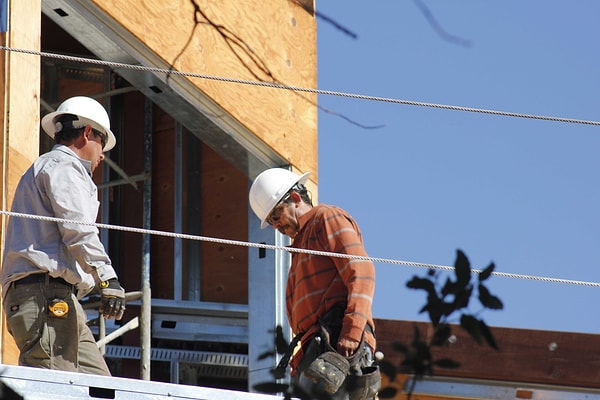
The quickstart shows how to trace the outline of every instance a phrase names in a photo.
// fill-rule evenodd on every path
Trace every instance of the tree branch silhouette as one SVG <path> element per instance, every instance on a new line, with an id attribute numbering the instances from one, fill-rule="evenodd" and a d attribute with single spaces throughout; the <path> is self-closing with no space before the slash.
<path id="1" fill-rule="evenodd" d="M 331 18 L 317 11 L 315 11 L 315 16 L 321 19 L 330 24 L 340 31 L 353 39 L 358 39 L 358 35 L 347 28 L 343 26 Z"/>
<path id="2" fill-rule="evenodd" d="M 275 83 L 284 86 L 289 86 L 275 77 L 266 64 L 243 39 L 226 27 L 213 21 L 206 14 L 196 2 L 196 0 L 189 0 L 194 8 L 194 26 L 190 35 L 185 45 L 176 56 L 170 66 L 169 70 L 172 71 L 176 62 L 185 52 L 189 47 L 199 24 L 208 24 L 218 32 L 237 59 L 252 76 L 258 81 Z M 304 95 L 295 91 L 291 91 L 297 96 L 308 102 L 322 111 L 339 117 L 354 125 L 364 129 L 377 129 L 386 125 L 380 125 L 370 126 L 359 123 L 348 117 L 340 113 L 334 112 L 321 106 Z M 262 79 L 255 71 L 256 67 L 261 72 L 268 77 L 269 80 Z M 248 57 L 251 61 L 250 65 L 242 56 Z M 171 75 L 167 74 L 167 82 Z"/>
<path id="3" fill-rule="evenodd" d="M 471 47 L 472 44 L 470 40 L 467 40 L 454 35 L 452 35 L 446 32 L 435 18 L 432 12 L 422 0 L 414 0 L 415 3 L 434 30 L 444 39 L 448 41 L 464 47 Z"/>

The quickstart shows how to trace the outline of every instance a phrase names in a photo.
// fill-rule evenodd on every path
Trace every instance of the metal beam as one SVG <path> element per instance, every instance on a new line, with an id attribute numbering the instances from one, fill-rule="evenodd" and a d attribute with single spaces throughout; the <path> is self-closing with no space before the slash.
<path id="1" fill-rule="evenodd" d="M 94 398 L 140 400 L 168 399 L 173 400 L 199 400 L 203 399 L 234 400 L 275 400 L 281 398 L 275 396 L 194 386 L 94 375 L 26 367 L 0 365 L 0 382 L 27 400 L 69 399 L 73 400 Z"/>

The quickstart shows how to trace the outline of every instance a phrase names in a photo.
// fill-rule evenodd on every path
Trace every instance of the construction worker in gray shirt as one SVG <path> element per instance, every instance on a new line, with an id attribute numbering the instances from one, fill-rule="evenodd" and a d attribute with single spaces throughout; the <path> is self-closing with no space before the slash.
<path id="1" fill-rule="evenodd" d="M 101 296 L 100 314 L 105 318 L 121 320 L 125 307 L 125 293 L 118 280 L 110 259 L 100 240 L 96 226 L 80 223 L 95 223 L 99 207 L 97 189 L 91 175 L 104 159 L 103 153 L 113 148 L 116 143 L 107 112 L 100 103 L 88 97 L 77 96 L 65 100 L 56 111 L 44 116 L 41 122 L 43 130 L 55 140 L 56 144 L 51 151 L 40 156 L 23 175 L 16 189 L 11 212 L 42 217 L 37 219 L 11 215 L 7 228 L 0 281 L 2 285 L 3 305 L 8 330 L 14 339 L 20 352 L 18 365 L 104 375 L 111 375 L 92 333 L 86 324 L 87 317 L 79 300 L 97 287 Z M 58 222 L 42 218 L 50 217 L 66 220 Z"/>

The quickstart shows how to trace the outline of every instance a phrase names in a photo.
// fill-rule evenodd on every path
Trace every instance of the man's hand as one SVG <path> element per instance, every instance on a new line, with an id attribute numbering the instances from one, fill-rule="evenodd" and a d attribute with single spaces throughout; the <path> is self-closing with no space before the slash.
<path id="1" fill-rule="evenodd" d="M 337 349 L 338 353 L 346 357 L 350 357 L 355 353 L 359 346 L 360 342 L 353 339 L 348 338 L 344 337 L 340 337 L 337 343 Z"/>
<path id="2" fill-rule="evenodd" d="M 125 310 L 125 292 L 116 278 L 112 278 L 99 284 L 99 288 L 101 296 L 101 302 L 99 311 L 102 316 L 108 319 L 113 319 L 120 320 L 122 317 Z"/>

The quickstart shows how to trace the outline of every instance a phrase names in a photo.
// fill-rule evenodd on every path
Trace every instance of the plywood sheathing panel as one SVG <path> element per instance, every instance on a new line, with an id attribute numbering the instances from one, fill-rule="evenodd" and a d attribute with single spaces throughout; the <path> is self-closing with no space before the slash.
<path id="1" fill-rule="evenodd" d="M 313 15 L 293 1 L 272 0 L 259 3 L 247 2 L 220 2 L 179 0 L 175 1 L 148 0 L 132 2 L 112 0 L 95 0 L 96 4 L 107 14 L 168 63 L 172 63 L 176 70 L 244 80 L 277 82 L 291 86 L 315 88 L 317 82 L 316 65 L 316 22 Z M 316 95 L 191 77 L 193 84 L 298 169 L 312 172 L 312 180 L 317 183 L 317 118 Z M 231 40 L 225 40 L 218 30 L 199 14 L 194 12 L 194 2 L 215 25 L 219 25 Z"/>
<path id="2" fill-rule="evenodd" d="M 2 209 L 6 210 L 10 208 L 15 189 L 22 174 L 38 155 L 39 141 L 39 113 L 40 61 L 39 57 L 24 54 L 3 52 L 0 60 L 2 67 L 0 77 L 1 98 L 0 102 L 2 142 L 1 170 L 2 182 Z M 9 32 L 0 36 L 1 43 L 11 47 L 35 50 L 40 50 L 40 25 L 41 5 L 40 0 L 22 0 L 9 2 Z M 1 362 L 7 364 L 17 364 L 18 352 L 11 336 L 7 332 L 2 314 Z"/>

